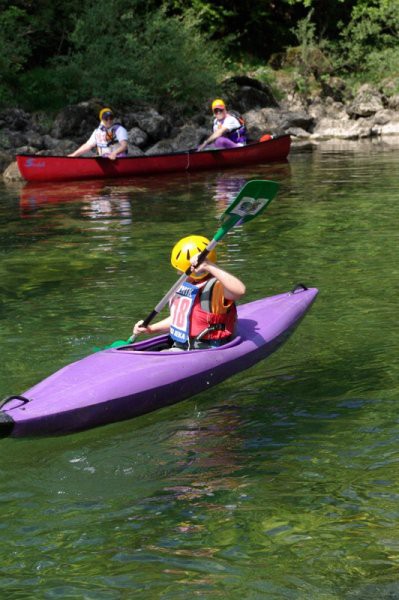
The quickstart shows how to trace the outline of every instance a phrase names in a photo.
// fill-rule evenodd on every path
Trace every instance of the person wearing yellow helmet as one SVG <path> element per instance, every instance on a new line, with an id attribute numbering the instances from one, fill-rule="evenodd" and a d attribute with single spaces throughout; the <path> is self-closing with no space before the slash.
<path id="1" fill-rule="evenodd" d="M 216 263 L 216 253 L 213 249 L 197 268 L 198 255 L 209 245 L 209 240 L 203 236 L 195 235 L 190 235 L 183 238 L 176 243 L 171 252 L 171 265 L 181 273 L 191 266 L 192 272 L 188 279 L 182 284 L 170 302 L 170 315 L 164 319 L 146 327 L 142 326 L 143 321 L 138 321 L 133 328 L 133 335 L 145 333 L 153 334 L 168 333 L 173 343 L 171 350 L 201 349 L 220 346 L 229 341 L 233 337 L 237 314 L 235 302 L 245 293 L 245 286 L 241 280 L 219 267 Z"/>
<path id="2" fill-rule="evenodd" d="M 246 143 L 246 130 L 244 122 L 240 116 L 232 111 L 228 112 L 225 103 L 222 99 L 218 98 L 213 101 L 211 106 L 214 117 L 212 134 L 198 147 L 198 151 L 202 150 L 207 146 L 211 144 L 216 148 L 223 149 L 233 148 L 239 146 L 244 146 Z"/>
<path id="3" fill-rule="evenodd" d="M 76 150 L 67 156 L 73 157 L 77 157 L 97 147 L 97 151 L 100 156 L 113 160 L 127 155 L 128 141 L 128 135 L 126 130 L 121 124 L 114 121 L 114 114 L 111 108 L 105 107 L 99 111 L 100 124 L 93 132 L 89 139 Z"/>

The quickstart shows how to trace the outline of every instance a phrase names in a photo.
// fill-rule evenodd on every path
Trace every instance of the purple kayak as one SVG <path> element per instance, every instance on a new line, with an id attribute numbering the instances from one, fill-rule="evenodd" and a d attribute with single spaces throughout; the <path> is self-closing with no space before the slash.
<path id="1" fill-rule="evenodd" d="M 0 412 L 0 435 L 23 436 L 64 434 L 135 417 L 188 398 L 221 382 L 234 374 L 247 369 L 272 353 L 286 340 L 307 312 L 317 296 L 318 290 L 300 285 L 290 292 L 258 300 L 238 306 L 237 336 L 231 341 L 219 348 L 181 352 L 162 352 L 158 351 L 167 344 L 167 336 L 160 336 L 140 342 L 94 353 L 61 369 L 20 395 L 7 398 L 3 401 Z"/>

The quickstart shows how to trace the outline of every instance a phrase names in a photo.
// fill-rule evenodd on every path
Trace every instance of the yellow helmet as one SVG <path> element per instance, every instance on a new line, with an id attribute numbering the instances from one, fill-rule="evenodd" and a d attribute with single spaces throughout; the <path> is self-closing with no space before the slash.
<path id="1" fill-rule="evenodd" d="M 213 111 L 217 108 L 226 109 L 226 106 L 223 100 L 219 98 L 217 99 L 215 99 L 212 103 L 212 111 Z"/>
<path id="2" fill-rule="evenodd" d="M 184 273 L 191 264 L 190 260 L 194 256 L 202 252 L 206 248 L 209 243 L 208 239 L 202 236 L 196 235 L 190 235 L 183 238 L 176 243 L 171 252 L 171 263 L 174 268 Z M 208 259 L 212 262 L 216 262 L 216 251 L 212 250 L 207 256 L 207 261 Z M 202 279 L 208 274 L 204 272 L 202 273 L 194 273 L 190 276 L 194 279 Z"/>
<path id="3" fill-rule="evenodd" d="M 109 116 L 113 117 L 114 115 L 112 109 L 108 107 L 104 107 L 106 108 L 101 109 L 99 113 L 99 117 L 100 121 L 102 120 L 104 116 Z"/>

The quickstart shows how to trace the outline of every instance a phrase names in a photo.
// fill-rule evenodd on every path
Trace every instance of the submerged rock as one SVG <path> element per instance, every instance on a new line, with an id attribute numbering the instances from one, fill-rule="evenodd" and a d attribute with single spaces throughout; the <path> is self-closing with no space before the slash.
<path id="1" fill-rule="evenodd" d="M 15 161 L 14 161 L 6 168 L 3 174 L 3 176 L 4 180 L 12 182 L 15 181 L 23 181 L 23 179 L 18 168 L 17 162 Z"/>

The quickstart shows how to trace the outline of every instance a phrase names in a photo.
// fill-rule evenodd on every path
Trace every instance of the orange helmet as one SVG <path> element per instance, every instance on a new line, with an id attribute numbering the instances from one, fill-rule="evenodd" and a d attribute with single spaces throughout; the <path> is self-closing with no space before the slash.
<path id="1" fill-rule="evenodd" d="M 190 261 L 192 257 L 202 252 L 209 244 L 209 240 L 203 236 L 195 235 L 190 235 L 179 240 L 172 249 L 171 256 L 171 263 L 174 268 L 180 271 L 185 272 L 191 265 Z M 194 279 L 202 279 L 208 274 L 204 272 L 202 273 L 192 273 L 190 276 Z M 207 257 L 212 262 L 216 261 L 216 250 L 211 250 Z"/>
<path id="2" fill-rule="evenodd" d="M 219 98 L 217 99 L 215 99 L 212 103 L 212 111 L 213 111 L 217 108 L 224 109 L 225 111 L 226 107 L 226 106 L 223 100 Z"/>

